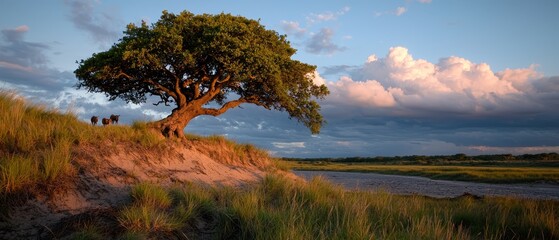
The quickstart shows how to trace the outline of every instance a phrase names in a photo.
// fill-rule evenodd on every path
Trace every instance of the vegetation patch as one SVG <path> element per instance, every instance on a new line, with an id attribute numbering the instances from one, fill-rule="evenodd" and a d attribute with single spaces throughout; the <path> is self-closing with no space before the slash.
<path id="1" fill-rule="evenodd" d="M 408 165 L 386 164 L 364 163 L 353 163 L 314 161 L 282 161 L 282 165 L 294 170 L 323 171 L 371 172 L 387 174 L 422 176 L 434 179 L 454 180 L 493 183 L 527 183 L 536 182 L 559 183 L 559 168 L 553 167 L 511 166 L 467 166 L 453 165 L 449 166 L 441 165 Z"/>
<path id="2" fill-rule="evenodd" d="M 268 176 L 261 183 L 242 189 L 223 187 L 208 187 L 192 184 L 163 188 L 155 185 L 142 183 L 133 188 L 131 192 L 132 202 L 116 212 L 116 225 L 111 229 L 121 229 L 103 237 L 122 239 L 162 239 L 175 238 L 198 239 L 555 239 L 559 238 L 559 202 L 555 201 L 489 197 L 481 198 L 467 195 L 448 199 L 440 199 L 418 196 L 398 196 L 383 192 L 347 191 L 320 178 L 316 178 L 308 182 L 298 182 L 279 176 Z M 75 234 L 94 235 L 96 229 L 104 229 L 103 225 L 98 226 L 89 224 Z M 152 199 L 172 199 L 171 204 L 166 201 Z"/>

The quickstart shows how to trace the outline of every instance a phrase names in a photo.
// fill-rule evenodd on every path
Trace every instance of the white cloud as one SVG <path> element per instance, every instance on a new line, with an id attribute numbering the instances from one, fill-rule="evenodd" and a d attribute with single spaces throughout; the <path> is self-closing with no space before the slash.
<path id="1" fill-rule="evenodd" d="M 366 106 L 383 107 L 395 106 L 395 100 L 390 91 L 396 91 L 396 89 L 386 90 L 379 82 L 374 80 L 360 81 L 354 81 L 348 77 L 342 77 L 339 81 L 330 83 L 328 86 L 331 91 L 331 100 L 338 102 L 342 104 L 346 101 Z"/>
<path id="2" fill-rule="evenodd" d="M 508 69 L 495 73 L 487 63 L 474 63 L 464 58 L 454 56 L 443 58 L 436 64 L 423 59 L 414 59 L 407 49 L 403 47 L 392 47 L 385 57 L 380 58 L 373 54 L 369 56 L 366 62 L 349 76 L 343 77 L 338 81 L 326 83 L 332 93 L 326 100 L 330 105 L 339 106 L 353 105 L 355 107 L 392 109 L 392 114 L 431 114 L 435 112 L 444 112 L 452 114 L 487 115 L 495 116 L 505 113 L 523 113 L 550 110 L 552 104 L 542 99 L 559 99 L 559 94 L 543 90 L 553 88 L 559 83 L 555 78 L 545 78 L 535 70 L 535 66 L 523 69 Z"/>
<path id="3" fill-rule="evenodd" d="M 305 148 L 305 142 L 272 142 L 272 145 L 277 148 L 281 149 L 294 148 Z"/>
<path id="4" fill-rule="evenodd" d="M 431 0 L 416 0 L 420 3 L 430 3 L 433 1 Z"/>
<path id="5" fill-rule="evenodd" d="M 385 15 L 391 15 L 400 16 L 407 12 L 407 8 L 402 6 L 398 7 L 394 10 L 390 11 L 374 12 L 374 14 L 377 18 L 378 17 Z"/>
<path id="6" fill-rule="evenodd" d="M 153 120 L 157 120 L 162 119 L 168 116 L 169 114 L 169 113 L 157 111 L 152 109 L 145 109 L 141 111 L 143 114 L 149 117 Z"/>
<path id="7" fill-rule="evenodd" d="M 311 78 L 312 80 L 315 85 L 320 86 L 326 84 L 326 80 L 320 76 L 320 75 L 316 69 L 313 73 L 309 73 L 307 77 Z"/>
<path id="8" fill-rule="evenodd" d="M 282 21 L 282 27 L 286 33 L 291 34 L 295 35 L 297 37 L 302 37 L 305 35 L 306 31 L 306 29 L 301 27 L 299 23 L 300 22 L 292 21 L 284 21 L 286 20 Z"/>
<path id="9" fill-rule="evenodd" d="M 397 16 L 400 16 L 406 12 L 408 10 L 404 7 L 398 7 L 395 12 L 396 17 Z"/>
<path id="10" fill-rule="evenodd" d="M 325 12 L 317 14 L 313 13 L 312 13 L 307 17 L 307 21 L 312 24 L 322 22 L 335 20 L 340 16 L 344 15 L 348 12 L 350 11 L 350 7 L 346 6 L 336 12 Z"/>

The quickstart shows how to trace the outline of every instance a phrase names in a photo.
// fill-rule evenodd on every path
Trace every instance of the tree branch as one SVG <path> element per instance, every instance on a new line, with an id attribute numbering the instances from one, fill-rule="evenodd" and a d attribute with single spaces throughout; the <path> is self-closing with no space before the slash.
<path id="1" fill-rule="evenodd" d="M 225 103 L 222 107 L 218 109 L 214 108 L 202 108 L 202 114 L 207 115 L 217 116 L 222 114 L 228 110 L 232 108 L 233 108 L 237 107 L 243 103 L 251 103 L 256 105 L 261 106 L 269 110 L 271 108 L 262 103 L 258 101 L 258 98 L 254 97 L 248 98 L 240 97 L 242 98 Z"/>
<path id="2" fill-rule="evenodd" d="M 213 108 L 202 108 L 202 114 L 207 115 L 218 116 L 222 114 L 228 110 L 235 107 L 239 106 L 241 104 L 247 102 L 240 99 L 232 101 L 231 101 L 224 104 L 221 108 L 217 109 Z"/>
<path id="3" fill-rule="evenodd" d="M 142 82 L 150 84 L 154 86 L 156 91 L 157 91 L 162 98 L 163 98 L 162 95 L 158 92 L 162 91 L 168 94 L 175 99 L 177 99 L 177 95 L 172 91 L 164 86 L 150 79 L 143 79 Z M 122 71 L 120 71 L 116 76 L 117 78 L 124 77 L 130 80 L 136 79 Z"/>
<path id="4" fill-rule="evenodd" d="M 143 79 L 145 80 L 141 80 L 146 83 L 151 84 L 156 87 L 154 88 L 159 91 L 162 91 L 168 94 L 176 100 L 178 97 L 176 94 L 176 93 L 162 85 L 150 79 Z"/>

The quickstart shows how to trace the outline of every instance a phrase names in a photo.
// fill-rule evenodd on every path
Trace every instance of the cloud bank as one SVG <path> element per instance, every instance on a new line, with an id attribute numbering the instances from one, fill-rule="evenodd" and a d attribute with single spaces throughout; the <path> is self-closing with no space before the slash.
<path id="1" fill-rule="evenodd" d="M 201 116 L 192 121 L 186 128 L 188 132 L 206 135 L 224 135 L 242 143 L 252 143 L 269 150 L 277 156 L 292 157 L 335 157 L 354 156 L 444 154 L 466 153 L 472 154 L 511 153 L 519 154 L 557 151 L 559 139 L 557 124 L 559 120 L 559 76 L 544 76 L 535 65 L 522 68 L 495 71 L 486 63 L 478 63 L 456 56 L 446 57 L 434 62 L 414 57 L 406 47 L 392 47 L 384 56 L 370 55 L 362 65 L 356 66 L 343 65 L 325 68 L 327 72 L 345 71 L 346 75 L 335 81 L 323 78 L 316 71 L 314 83 L 327 85 L 332 93 L 322 102 L 324 118 L 329 122 L 323 127 L 320 135 L 312 136 L 305 127 L 290 119 L 285 112 L 269 111 L 250 104 L 230 111 L 218 117 Z M 72 73 L 58 70 L 52 67 L 46 53 L 52 48 L 47 44 L 26 41 L 25 36 L 32 29 L 23 25 L 15 28 L 1 30 L 0 47 L 0 87 L 14 89 L 35 101 L 44 103 L 62 110 L 69 109 L 85 121 L 92 115 L 108 116 L 112 114 L 120 114 L 125 125 L 137 120 L 149 121 L 162 118 L 170 114 L 171 108 L 153 106 L 151 102 L 141 105 L 131 105 L 119 100 L 110 102 L 101 94 L 93 94 L 72 88 L 76 81 Z"/>
<path id="2" fill-rule="evenodd" d="M 407 49 L 403 47 L 392 47 L 385 57 L 379 58 L 375 55 L 371 55 L 366 63 L 352 70 L 349 76 L 343 77 L 338 81 L 327 83 L 332 93 L 327 102 L 334 105 L 343 104 L 366 109 L 382 108 L 394 115 L 406 115 L 411 116 L 430 115 L 435 113 L 462 116 L 497 116 L 505 114 L 512 114 L 516 115 L 547 112 L 556 106 L 559 92 L 553 91 L 559 87 L 557 77 L 546 78 L 532 66 L 522 69 L 506 69 L 495 73 L 487 63 L 474 63 L 464 58 L 453 56 L 441 59 L 436 63 L 432 63 L 423 59 L 414 59 Z"/>

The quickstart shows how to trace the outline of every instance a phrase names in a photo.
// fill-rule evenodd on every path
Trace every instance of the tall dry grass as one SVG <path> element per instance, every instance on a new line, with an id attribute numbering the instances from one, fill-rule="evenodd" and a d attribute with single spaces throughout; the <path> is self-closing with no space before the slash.
<path id="1" fill-rule="evenodd" d="M 268 176 L 260 183 L 251 187 L 240 189 L 224 187 L 210 187 L 191 184 L 166 189 L 148 184 L 150 194 L 134 197 L 134 202 L 123 210 L 121 216 L 134 215 L 127 221 L 136 223 L 132 224 L 121 221 L 122 226 L 129 230 L 124 234 L 138 233 L 151 238 L 170 236 L 185 236 L 190 239 L 392 239 L 559 239 L 559 202 L 555 201 L 516 199 L 512 198 L 478 198 L 467 196 L 454 199 L 437 199 L 419 196 L 398 196 L 383 192 L 347 191 L 320 178 L 316 178 L 307 183 L 298 182 L 279 176 Z M 152 200 L 165 193 L 173 199 L 171 204 L 151 204 Z"/>
<path id="2" fill-rule="evenodd" d="M 61 113 L 53 109 L 34 104 L 30 104 L 13 92 L 0 91 L 0 194 L 11 193 L 22 191 L 33 191 L 33 189 L 47 189 L 60 186 L 57 182 L 65 176 L 71 176 L 75 171 L 71 164 L 73 146 L 84 143 L 92 143 L 106 139 L 136 142 L 145 146 L 152 146 L 162 143 L 161 138 L 147 129 L 146 124 L 139 122 L 132 125 L 132 127 L 124 126 L 96 127 L 81 121 L 71 113 Z"/>
<path id="3" fill-rule="evenodd" d="M 185 134 L 186 138 L 190 141 L 190 144 L 197 146 L 198 150 L 204 152 L 213 159 L 222 163 L 235 166 L 247 166 L 249 165 L 258 167 L 264 170 L 280 169 L 280 161 L 271 157 L 267 151 L 258 148 L 251 144 L 243 144 L 237 143 L 222 136 L 214 135 L 204 137 L 191 134 Z"/>

